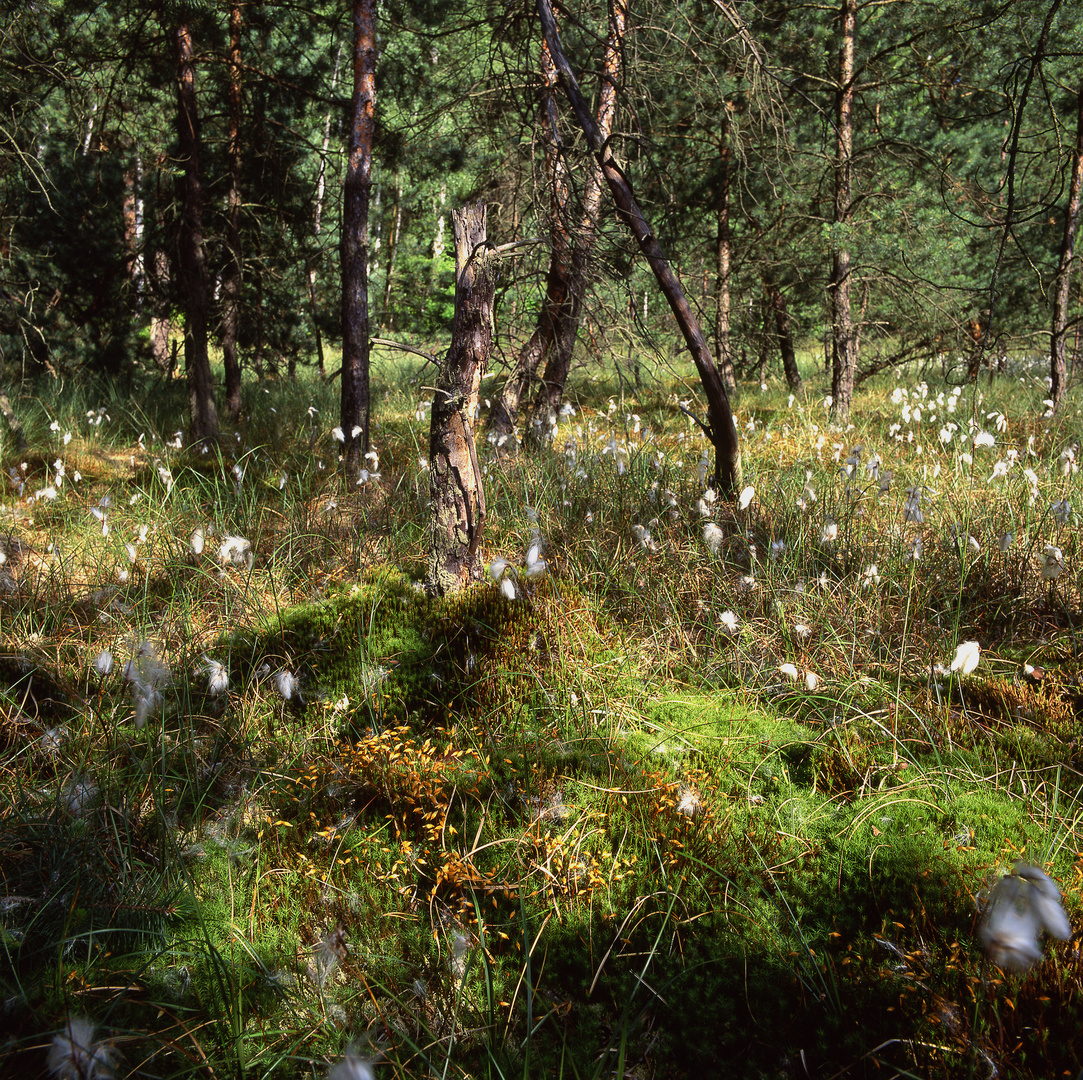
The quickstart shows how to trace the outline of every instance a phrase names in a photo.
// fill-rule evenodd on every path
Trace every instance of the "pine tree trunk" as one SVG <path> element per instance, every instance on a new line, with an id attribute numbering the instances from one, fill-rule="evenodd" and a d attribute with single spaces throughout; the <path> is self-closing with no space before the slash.
<path id="1" fill-rule="evenodd" d="M 401 176 L 397 174 L 395 185 L 395 198 L 391 215 L 391 222 L 388 239 L 387 266 L 385 275 L 382 306 L 380 314 L 380 326 L 388 330 L 393 330 L 395 325 L 394 313 L 392 306 L 393 285 L 396 259 L 399 245 L 402 214 L 402 200 L 404 192 Z"/>
<path id="2" fill-rule="evenodd" d="M 797 364 L 791 326 L 785 297 L 778 285 L 770 276 L 764 275 L 765 296 L 770 311 L 774 318 L 776 339 L 783 364 L 783 368 L 789 389 L 795 393 L 801 389 L 802 381 Z"/>
<path id="3" fill-rule="evenodd" d="M 1058 409 L 1063 399 L 1067 381 L 1066 338 L 1075 242 L 1078 227 L 1083 183 L 1083 84 L 1077 96 L 1077 132 L 1059 262 L 1055 280 L 1051 340 L 1051 389 L 1054 412 Z"/>
<path id="4" fill-rule="evenodd" d="M 555 92 L 558 84 L 557 72 L 544 39 L 541 48 L 541 65 L 545 86 L 540 113 L 540 122 L 550 197 L 549 220 L 549 262 L 542 305 L 535 328 L 516 358 L 516 362 L 493 403 L 487 425 L 492 436 L 507 441 L 514 431 L 522 398 L 533 380 L 539 366 L 553 346 L 560 311 L 568 301 L 570 292 L 570 239 L 568 233 L 569 191 L 564 149 L 561 138 Z"/>
<path id="5" fill-rule="evenodd" d="M 841 230 L 849 222 L 852 199 L 853 109 L 854 89 L 854 53 L 856 22 L 856 0 L 842 0 L 840 15 L 841 39 L 839 58 L 839 81 L 836 96 L 836 152 L 834 174 L 834 226 Z M 833 414 L 839 422 L 848 418 L 852 402 L 856 361 L 854 345 L 850 291 L 850 256 L 847 246 L 841 236 L 833 241 L 832 266 L 829 290 L 832 319 L 833 346 L 832 381 Z"/>
<path id="6" fill-rule="evenodd" d="M 452 214 L 456 259 L 455 312 L 451 344 L 437 383 L 432 407 L 430 449 L 430 482 L 431 508 L 426 586 L 430 594 L 443 595 L 457 592 L 480 576 L 479 548 L 486 517 L 485 502 L 472 425 L 477 411 L 480 383 L 486 368 L 492 341 L 493 311 L 497 273 L 496 259 L 487 248 L 485 206 L 480 202 Z"/>
<path id="7" fill-rule="evenodd" d="M 229 126 L 228 160 L 229 172 L 226 233 L 228 256 L 222 283 L 222 343 L 227 415 L 235 422 L 241 413 L 241 375 L 237 344 L 242 278 L 241 232 L 240 228 L 242 160 L 241 154 L 242 92 L 241 42 L 242 14 L 239 2 L 232 0 L 229 15 L 229 32 L 230 36 L 228 104 Z"/>
<path id="8" fill-rule="evenodd" d="M 527 430 L 527 437 L 545 440 L 556 423 L 569 373 L 590 271 L 590 260 L 598 227 L 603 181 L 602 172 L 593 162 L 585 184 L 582 214 L 577 232 L 571 236 L 571 263 L 566 302 L 557 309 L 553 342 L 550 348 Z M 621 58 L 627 14 L 626 0 L 609 0 L 609 27 L 603 60 L 600 92 L 595 121 L 598 137 L 604 145 L 611 136 L 616 113 L 617 88 L 621 78 Z"/>
<path id="9" fill-rule="evenodd" d="M 200 146 L 200 129 L 196 98 L 193 48 L 190 30 L 186 23 L 180 23 L 173 32 L 177 70 L 178 131 L 179 157 L 184 163 L 184 202 L 179 241 L 179 265 L 185 303 L 185 359 L 190 409 L 190 443 L 217 440 L 219 428 L 208 350 L 207 320 L 208 294 L 203 247 L 203 201 L 199 154 Z"/>
<path id="10" fill-rule="evenodd" d="M 354 28 L 352 118 L 343 199 L 342 248 L 342 322 L 343 344 L 341 398 L 341 425 L 345 438 L 344 462 L 347 467 L 357 467 L 369 447 L 370 388 L 369 381 L 370 325 L 368 292 L 368 223 L 374 126 L 376 46 L 375 23 L 375 0 L 354 0 L 353 11 Z M 352 434 L 355 427 L 361 429 L 357 435 Z"/>
<path id="11" fill-rule="evenodd" d="M 704 426 L 714 447 L 716 456 L 714 482 L 723 495 L 734 495 L 741 482 L 741 467 L 737 432 L 726 392 L 697 319 L 661 246 L 638 206 L 628 179 L 614 159 L 608 143 L 601 138 L 561 46 L 549 0 L 536 0 L 544 34 L 560 76 L 561 83 L 610 189 L 619 218 L 632 234 L 658 281 L 687 344 L 701 381 L 707 401 L 707 422 Z"/>

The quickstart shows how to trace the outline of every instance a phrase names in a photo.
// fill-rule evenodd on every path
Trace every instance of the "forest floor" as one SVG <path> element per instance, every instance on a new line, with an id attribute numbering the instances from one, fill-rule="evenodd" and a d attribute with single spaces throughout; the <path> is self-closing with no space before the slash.
<path id="1" fill-rule="evenodd" d="M 1083 739 L 1079 393 L 1055 418 L 1046 415 L 1044 370 L 1017 359 L 1009 375 L 960 387 L 918 371 L 886 375 L 860 388 L 849 427 L 834 427 L 814 373 L 801 394 L 746 386 L 736 404 L 746 487 L 736 504 L 706 488 L 705 439 L 678 407 L 696 388 L 675 380 L 636 392 L 617 379 L 580 379 L 549 450 L 513 456 L 482 448 L 490 513 L 482 549 L 495 574 L 454 600 L 424 596 L 428 416 L 414 368 L 382 355 L 375 364 L 374 454 L 360 476 L 340 470 L 335 384 L 275 381 L 248 387 L 244 422 L 213 454 L 192 453 L 177 433 L 184 388 L 149 384 L 131 400 L 104 386 L 19 401 L 30 449 L 4 452 L 0 569 L 0 1074 L 42 1076 L 81 1043 L 117 1076 L 321 1076 L 347 1053 L 347 1075 L 384 1077 L 1077 1076 L 1082 1068 Z M 976 938 L 991 886 L 1018 861 L 1043 868 L 1061 887 L 1074 938 L 1048 940 L 1028 971 L 1001 971 Z"/>

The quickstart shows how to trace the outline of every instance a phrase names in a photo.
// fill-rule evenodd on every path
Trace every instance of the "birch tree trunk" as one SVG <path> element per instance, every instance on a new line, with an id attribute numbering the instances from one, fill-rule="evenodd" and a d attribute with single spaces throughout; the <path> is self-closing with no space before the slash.
<path id="1" fill-rule="evenodd" d="M 331 135 L 331 127 L 333 116 L 333 109 L 329 108 L 325 118 L 320 159 L 318 169 L 315 202 L 313 212 L 313 235 L 318 238 L 321 231 L 323 207 L 326 190 L 327 161 Z M 313 327 L 317 350 L 318 371 L 321 377 L 326 376 L 325 359 L 320 323 L 316 289 L 318 253 L 307 271 L 307 282 Z M 333 96 L 337 87 L 342 54 L 341 43 L 336 53 L 329 92 Z"/>
<path id="2" fill-rule="evenodd" d="M 1054 412 L 1062 402 L 1067 382 L 1066 337 L 1075 241 L 1078 228 L 1083 180 L 1083 84 L 1081 84 L 1077 99 L 1077 131 L 1061 249 L 1055 281 L 1051 339 L 1051 389 Z"/>
<path id="3" fill-rule="evenodd" d="M 707 422 L 704 428 L 715 449 L 715 484 L 723 495 L 734 495 L 741 485 L 741 468 L 737 433 L 726 392 L 697 319 L 663 250 L 637 204 L 630 183 L 617 163 L 607 142 L 602 139 L 562 48 L 549 0 L 536 0 L 543 31 L 559 73 L 561 83 L 609 187 L 620 219 L 630 231 L 655 275 L 686 341 L 707 399 Z"/>
<path id="4" fill-rule="evenodd" d="M 190 409 L 189 436 L 192 443 L 218 439 L 219 427 L 208 353 L 207 312 L 208 307 L 206 273 L 203 248 L 203 198 L 199 156 L 200 146 L 200 128 L 196 97 L 193 46 L 189 25 L 181 22 L 173 32 L 177 73 L 178 129 L 179 157 L 184 163 L 184 203 L 179 240 L 179 265 L 186 310 L 185 357 Z"/>
<path id="5" fill-rule="evenodd" d="M 730 180 L 732 156 L 730 137 L 729 102 L 724 102 L 720 126 L 720 171 L 717 218 L 716 329 L 716 360 L 727 394 L 735 394 L 736 382 L 730 342 L 731 310 L 731 291 L 730 286 L 732 246 L 730 223 Z"/>
<path id="6" fill-rule="evenodd" d="M 854 345 L 850 291 L 850 256 L 842 231 L 849 222 L 852 198 L 853 110 L 854 88 L 854 48 L 856 24 L 856 0 L 842 0 L 840 15 L 841 40 L 839 56 L 839 80 L 836 95 L 836 150 L 834 172 L 834 225 L 838 233 L 833 239 L 832 267 L 829 288 L 833 338 L 832 377 L 832 411 L 837 420 L 843 421 L 848 418 L 852 401 L 856 363 Z"/>
<path id="7" fill-rule="evenodd" d="M 452 213 L 456 261 L 455 311 L 451 344 L 437 381 L 432 408 L 430 446 L 430 515 L 427 590 L 435 595 L 453 594 L 480 577 L 479 548 L 486 517 L 485 501 L 472 426 L 477 410 L 480 384 L 486 368 L 492 343 L 493 311 L 497 273 L 496 260 L 487 245 L 485 205 L 480 202 Z"/>
<path id="8" fill-rule="evenodd" d="M 343 192 L 343 215 L 341 249 L 342 277 L 342 316 L 341 427 L 345 437 L 344 466 L 356 468 L 369 448 L 370 389 L 369 382 L 370 326 L 368 287 L 368 224 L 374 127 L 376 47 L 375 28 L 375 0 L 353 0 L 353 57 L 354 73 L 348 157 Z"/>

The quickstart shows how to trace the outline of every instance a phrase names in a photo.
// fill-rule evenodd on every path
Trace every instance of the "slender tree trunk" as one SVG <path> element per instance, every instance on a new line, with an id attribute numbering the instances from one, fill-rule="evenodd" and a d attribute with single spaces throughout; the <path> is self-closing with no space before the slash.
<path id="1" fill-rule="evenodd" d="M 472 425 L 477 412 L 480 383 L 486 368 L 492 341 L 493 311 L 497 273 L 496 259 L 487 246 L 485 206 L 480 202 L 452 214 L 456 259 L 455 313 L 451 344 L 437 383 L 432 407 L 430 449 L 430 483 L 431 505 L 427 590 L 440 596 L 456 592 L 480 577 L 479 548 L 487 514 Z"/>
<path id="2" fill-rule="evenodd" d="M 241 47 L 242 13 L 239 0 L 232 0 L 229 13 L 229 79 L 228 98 L 229 132 L 228 157 L 229 178 L 226 231 L 228 257 L 223 278 L 222 346 L 225 377 L 226 411 L 231 420 L 236 421 L 241 413 L 241 375 L 237 344 L 242 281 L 241 231 L 240 227 L 242 158 L 241 153 L 242 95 L 242 66 Z"/>
<path id="3" fill-rule="evenodd" d="M 395 196 L 391 217 L 391 224 L 388 238 L 387 267 L 385 275 L 380 325 L 389 330 L 394 329 L 394 315 L 391 303 L 396 259 L 399 244 L 402 214 L 403 186 L 401 176 L 397 174 L 395 182 Z"/>
<path id="4" fill-rule="evenodd" d="M 309 269 L 307 276 L 307 284 L 309 296 L 310 308 L 317 353 L 317 365 L 320 378 L 326 377 L 325 357 L 321 331 L 319 321 L 319 314 L 316 291 L 316 284 L 317 272 L 314 266 Z"/>
<path id="5" fill-rule="evenodd" d="M 770 353 L 771 339 L 772 305 L 768 294 L 765 279 L 762 307 L 762 331 L 760 344 L 758 374 L 757 381 L 761 388 L 766 387 L 767 366 Z"/>
<path id="6" fill-rule="evenodd" d="M 171 309 L 172 275 L 169 257 L 166 251 L 159 248 L 148 254 L 144 252 L 144 264 L 150 296 L 150 325 L 149 344 L 152 361 L 159 372 L 164 375 L 171 370 L 171 350 L 170 346 L 171 324 L 170 317 Z M 156 197 L 154 201 L 155 234 L 160 238 L 165 231 L 162 209 L 165 201 L 162 189 L 165 172 L 165 160 L 160 158 L 155 165 L 155 177 Z"/>
<path id="7" fill-rule="evenodd" d="M 193 47 L 189 25 L 181 22 L 173 32 L 177 70 L 178 135 L 180 161 L 184 161 L 184 207 L 181 222 L 179 249 L 180 272 L 186 308 L 185 357 L 190 409 L 190 441 L 194 443 L 218 439 L 219 427 L 208 350 L 207 320 L 208 294 L 203 248 L 203 201 L 199 154 L 200 146 L 200 129 L 196 98 Z"/>
<path id="8" fill-rule="evenodd" d="M 791 326 L 785 297 L 779 286 L 769 275 L 764 275 L 765 296 L 770 314 L 774 317 L 776 339 L 782 360 L 784 373 L 790 390 L 796 393 L 801 388 L 802 380 L 797 364 Z"/>
<path id="9" fill-rule="evenodd" d="M 344 462 L 347 467 L 357 467 L 369 447 L 370 388 L 369 381 L 370 326 L 368 296 L 368 221 L 374 124 L 376 47 L 375 32 L 375 0 L 354 0 L 353 11 L 354 32 L 352 117 L 344 191 L 342 247 L 342 312 L 343 346 L 341 400 L 341 426 L 345 436 Z"/>
<path id="10" fill-rule="evenodd" d="M 554 340 L 547 357 L 527 433 L 529 437 L 546 439 L 556 423 L 569 373 L 590 271 L 590 261 L 598 226 L 603 186 L 603 174 L 594 163 L 586 180 L 579 228 L 571 237 L 571 262 L 567 301 L 557 310 Z M 610 138 L 616 115 L 617 89 L 621 79 L 621 58 L 627 18 L 627 0 L 609 0 L 609 25 L 603 61 L 600 91 L 595 121 L 598 137 L 604 146 Z"/>
<path id="11" fill-rule="evenodd" d="M 1066 337 L 1076 234 L 1078 229 L 1083 179 L 1083 83 L 1077 95 L 1077 134 L 1073 159 L 1068 200 L 1065 212 L 1064 229 L 1058 266 L 1055 282 L 1051 337 L 1051 389 L 1054 412 L 1060 407 L 1067 383 Z"/>
<path id="12" fill-rule="evenodd" d="M 323 207 L 326 190 L 326 176 L 327 160 L 331 136 L 331 127 L 333 116 L 333 110 L 329 108 L 325 118 L 321 155 L 318 170 L 315 201 L 313 213 L 313 235 L 318 238 L 321 230 Z M 320 326 L 316 287 L 317 275 L 316 261 L 319 257 L 318 251 L 307 273 L 310 306 L 317 351 L 318 370 L 322 378 L 326 373 L 322 334 Z M 336 53 L 331 82 L 330 91 L 334 95 L 337 85 L 342 54 L 341 44 Z"/>
<path id="13" fill-rule="evenodd" d="M 264 375 L 264 364 L 266 349 L 262 250 L 258 228 L 255 234 L 257 250 L 253 270 L 255 301 L 255 322 L 256 338 L 252 358 L 252 363 L 258 379 L 262 379 Z M 273 376 L 278 374 L 276 359 L 272 355 L 268 365 Z"/>
<path id="14" fill-rule="evenodd" d="M 842 422 L 848 418 L 852 401 L 856 363 L 853 334 L 850 288 L 850 256 L 843 232 L 850 218 L 852 191 L 854 64 L 856 17 L 856 0 L 842 0 L 840 14 L 841 42 L 839 56 L 839 82 L 836 94 L 836 148 L 834 172 L 834 224 L 838 234 L 833 240 L 832 268 L 829 289 L 831 307 L 833 340 L 832 379 L 833 415 Z"/>
<path id="15" fill-rule="evenodd" d="M 726 392 L 697 319 L 656 237 L 635 200 L 632 189 L 622 169 L 618 166 L 606 141 L 602 139 L 561 46 L 549 0 L 536 0 L 544 34 L 560 76 L 560 81 L 609 186 L 619 218 L 631 232 L 656 277 L 688 346 L 707 398 L 707 423 L 703 426 L 715 449 L 715 483 L 724 495 L 733 495 L 741 484 L 741 467 L 737 433 Z"/>
<path id="16" fill-rule="evenodd" d="M 720 126 L 720 171 L 717 216 L 717 255 L 715 333 L 716 339 L 716 362 L 727 393 L 733 395 L 736 391 L 736 381 L 730 346 L 731 302 L 730 280 L 732 247 L 730 224 L 730 197 L 732 150 L 730 143 L 729 103 L 724 101 Z"/>

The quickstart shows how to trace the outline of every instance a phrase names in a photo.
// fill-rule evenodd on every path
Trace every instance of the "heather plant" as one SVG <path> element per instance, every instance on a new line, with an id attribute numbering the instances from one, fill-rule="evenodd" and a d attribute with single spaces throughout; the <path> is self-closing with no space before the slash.
<path id="1" fill-rule="evenodd" d="M 185 446 L 173 386 L 159 386 L 139 410 L 101 388 L 67 389 L 26 408 L 27 452 L 3 457 L 0 835 L 2 982 L 8 1060 L 61 1075 L 215 1074 L 304 1076 L 753 1075 L 1077 1074 L 1081 986 L 1072 937 L 1079 920 L 1079 514 L 1083 509 L 1078 408 L 1046 416 L 1045 385 L 1021 357 L 993 384 L 940 385 L 926 372 L 899 370 L 862 386 L 847 429 L 833 427 L 822 393 L 746 389 L 739 405 L 746 488 L 732 504 L 708 488 L 704 436 L 680 408 L 695 392 L 658 374 L 635 393 L 610 372 L 578 383 L 545 448 L 526 456 L 481 446 L 488 501 L 484 581 L 453 600 L 424 596 L 427 410 L 405 360 L 380 358 L 373 457 L 344 473 L 333 390 L 319 381 L 252 385 L 241 426 L 206 453 Z"/>

